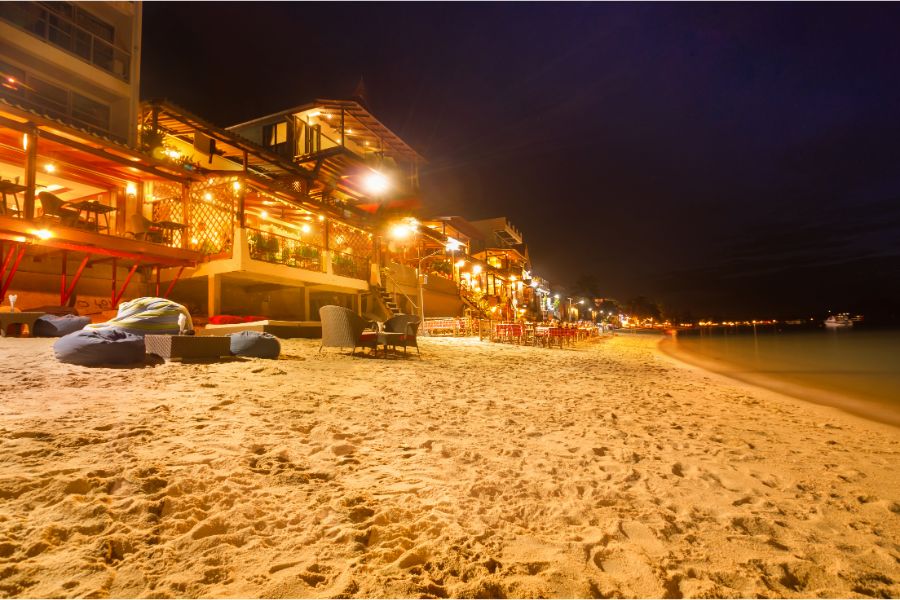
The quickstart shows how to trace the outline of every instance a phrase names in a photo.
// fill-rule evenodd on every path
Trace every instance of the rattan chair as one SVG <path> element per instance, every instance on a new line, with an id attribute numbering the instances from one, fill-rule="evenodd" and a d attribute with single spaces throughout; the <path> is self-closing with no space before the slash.
<path id="1" fill-rule="evenodd" d="M 71 209 L 63 208 L 65 202 L 56 196 L 46 191 L 38 192 L 38 198 L 41 202 L 43 214 L 42 218 L 53 217 L 62 225 L 72 227 L 79 227 L 79 212 Z"/>
<path id="2" fill-rule="evenodd" d="M 378 339 L 377 325 L 360 317 L 350 310 L 343 307 L 332 305 L 325 305 L 318 310 L 322 327 L 322 340 L 319 352 L 325 347 L 352 348 L 352 356 L 357 347 L 377 349 Z"/>
<path id="3" fill-rule="evenodd" d="M 388 336 L 386 344 L 395 348 L 402 345 L 406 354 L 408 346 L 414 346 L 419 356 L 421 355 L 417 343 L 416 335 L 421 320 L 418 316 L 405 314 L 399 314 L 392 317 L 385 322 L 383 326 L 383 331 L 389 333 L 398 333 L 403 335 Z"/>

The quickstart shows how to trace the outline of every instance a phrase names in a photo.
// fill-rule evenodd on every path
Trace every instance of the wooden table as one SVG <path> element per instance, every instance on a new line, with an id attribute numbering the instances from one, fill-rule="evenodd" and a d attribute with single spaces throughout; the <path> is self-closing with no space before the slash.
<path id="1" fill-rule="evenodd" d="M 9 328 L 14 325 L 19 325 L 17 337 L 21 335 L 22 326 L 27 326 L 29 335 L 33 337 L 33 332 L 34 324 L 38 318 L 46 314 L 43 312 L 0 312 L 0 337 L 7 337 Z"/>
<path id="2" fill-rule="evenodd" d="M 162 230 L 161 233 L 165 244 L 171 246 L 174 244 L 174 236 L 175 232 L 183 232 L 187 227 L 185 224 L 169 221 L 156 221 L 152 224 Z"/>
<path id="3" fill-rule="evenodd" d="M 88 200 L 75 203 L 69 203 L 67 207 L 86 213 L 86 221 L 89 225 L 93 223 L 94 230 L 100 232 L 99 219 L 100 214 L 104 215 L 105 227 L 107 235 L 110 231 L 108 213 L 115 211 L 115 207 L 104 204 L 95 200 Z M 90 219 L 93 214 L 93 221 Z"/>

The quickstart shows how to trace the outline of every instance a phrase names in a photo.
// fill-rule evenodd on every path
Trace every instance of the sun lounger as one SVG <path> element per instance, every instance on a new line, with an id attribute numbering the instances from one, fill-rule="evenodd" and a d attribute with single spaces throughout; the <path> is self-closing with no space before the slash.
<path id="1" fill-rule="evenodd" d="M 202 336 L 217 335 L 225 335 L 245 331 L 254 331 L 267 333 L 283 339 L 296 338 L 320 338 L 322 330 L 320 322 L 310 321 L 295 321 L 263 320 L 232 324 L 209 324 L 197 333 Z"/>

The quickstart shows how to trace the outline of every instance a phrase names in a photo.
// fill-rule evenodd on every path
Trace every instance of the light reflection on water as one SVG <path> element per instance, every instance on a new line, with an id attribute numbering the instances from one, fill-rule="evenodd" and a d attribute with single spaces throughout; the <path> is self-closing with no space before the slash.
<path id="1" fill-rule="evenodd" d="M 725 364 L 737 372 L 762 375 L 862 399 L 891 405 L 900 411 L 900 330 L 869 330 L 859 327 L 850 329 L 826 330 L 778 331 L 770 326 L 739 331 L 707 328 L 699 331 L 681 332 L 677 335 L 677 346 L 680 350 Z"/>

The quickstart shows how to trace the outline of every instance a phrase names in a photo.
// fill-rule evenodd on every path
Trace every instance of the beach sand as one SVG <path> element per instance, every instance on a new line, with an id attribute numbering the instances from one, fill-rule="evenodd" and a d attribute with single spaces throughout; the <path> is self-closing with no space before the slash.
<path id="1" fill-rule="evenodd" d="M 719 596 L 848 597 L 900 595 L 900 430 L 714 375 L 660 354 L 653 336 L 615 336 L 564 350 L 506 346 L 470 339 L 421 339 L 422 359 L 351 358 L 332 349 L 317 356 L 315 340 L 287 340 L 279 361 L 245 360 L 215 364 L 159 364 L 136 369 L 89 369 L 56 363 L 48 339 L 0 339 L 0 591 L 5 596 L 224 597 L 452 596 L 461 597 Z"/>

